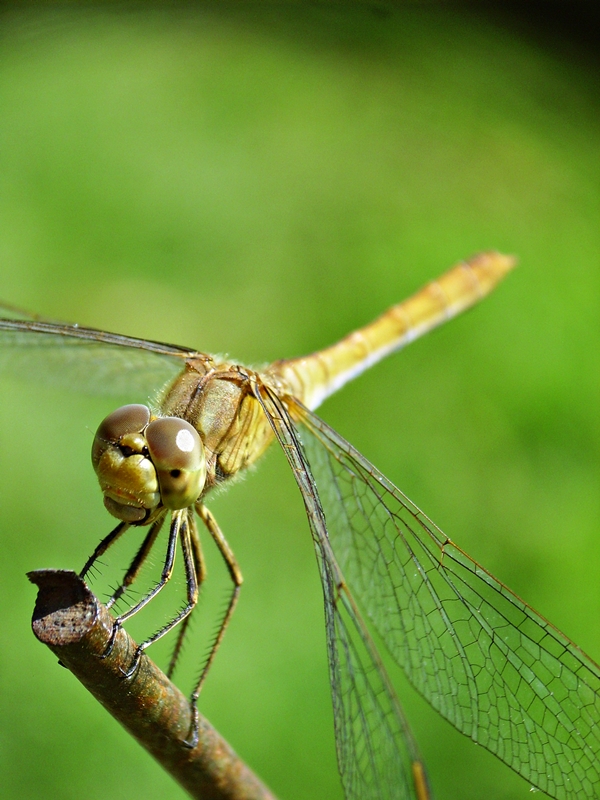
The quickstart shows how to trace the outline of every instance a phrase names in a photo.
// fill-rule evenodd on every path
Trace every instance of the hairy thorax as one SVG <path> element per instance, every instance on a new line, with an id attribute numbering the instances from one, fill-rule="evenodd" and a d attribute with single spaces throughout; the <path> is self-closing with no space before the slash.
<path id="1" fill-rule="evenodd" d="M 164 392 L 160 406 L 160 414 L 183 418 L 197 429 L 206 451 L 207 467 L 207 476 L 203 495 L 249 466 L 260 456 L 272 441 L 274 434 L 260 404 L 254 395 L 251 382 L 254 377 L 259 379 L 253 371 L 226 363 L 219 363 L 208 357 L 187 360 L 184 371 Z"/>

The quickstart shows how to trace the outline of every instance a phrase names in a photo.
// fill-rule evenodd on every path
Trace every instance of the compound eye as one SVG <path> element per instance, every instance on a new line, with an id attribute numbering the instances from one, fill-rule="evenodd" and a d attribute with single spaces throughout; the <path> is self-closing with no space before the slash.
<path id="1" fill-rule="evenodd" d="M 197 431 L 186 421 L 174 416 L 153 420 L 146 429 L 146 437 L 149 453 L 157 473 L 162 502 L 169 509 L 181 509 L 190 506 L 197 500 L 203 489 L 206 477 L 206 460 L 203 444 Z"/>
<path id="2" fill-rule="evenodd" d="M 119 408 L 105 418 L 97 429 L 92 450 L 92 461 L 95 467 L 109 444 L 117 444 L 123 436 L 142 432 L 150 421 L 150 411 L 146 406 L 139 404 L 131 404 Z"/>

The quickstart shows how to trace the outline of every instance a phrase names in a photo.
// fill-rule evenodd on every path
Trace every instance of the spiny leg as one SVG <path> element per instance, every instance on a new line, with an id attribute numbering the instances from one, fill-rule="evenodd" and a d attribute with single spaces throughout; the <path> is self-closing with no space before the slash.
<path id="1" fill-rule="evenodd" d="M 200 589 L 206 577 L 206 567 L 199 538 L 195 517 L 190 513 L 189 520 L 189 535 L 193 560 L 197 579 L 198 587 Z M 183 621 L 179 629 L 177 640 L 172 654 L 166 675 L 171 678 L 176 666 L 191 617 L 190 613 Z"/>
<path id="2" fill-rule="evenodd" d="M 230 547 L 210 511 L 200 503 L 196 503 L 196 510 L 215 542 L 225 562 L 234 585 L 229 603 L 210 651 L 190 700 L 192 716 L 190 734 L 185 744 L 192 748 L 196 746 L 198 739 L 198 720 L 197 701 L 203 684 L 219 647 L 236 605 L 243 580 L 241 572 Z"/>
<path id="3" fill-rule="evenodd" d="M 122 616 L 119 620 L 121 622 L 128 618 L 153 598 L 164 586 L 172 576 L 177 538 L 180 536 L 186 576 L 187 594 L 188 602 L 171 621 L 138 646 L 129 670 L 125 673 L 127 677 L 131 677 L 137 669 L 142 655 L 145 649 L 166 634 L 189 615 L 197 603 L 198 595 L 198 584 L 192 548 L 190 542 L 190 532 L 189 521 L 193 513 L 191 509 L 173 512 L 173 520 L 171 528 L 167 558 L 160 581 L 148 595 L 133 609 Z"/>
<path id="4" fill-rule="evenodd" d="M 97 559 L 126 531 L 127 531 L 130 526 L 128 522 L 120 522 L 97 546 L 92 554 L 88 559 L 79 575 L 79 577 L 83 580 Z"/>
<path id="5" fill-rule="evenodd" d="M 143 563 L 147 557 L 163 525 L 166 514 L 166 512 L 152 524 L 139 549 L 126 572 L 122 582 L 105 605 L 110 609 L 123 595 L 136 578 Z"/>
<path id="6" fill-rule="evenodd" d="M 174 511 L 172 515 L 165 560 L 160 580 L 139 602 L 115 620 L 107 655 L 114 641 L 118 630 L 124 622 L 144 607 L 166 584 L 172 575 L 175 559 L 177 541 L 180 529 L 184 521 L 186 512 Z M 143 649 L 140 644 L 135 652 L 131 667 L 125 674 L 128 678 L 134 673 L 138 666 Z"/>
<path id="7" fill-rule="evenodd" d="M 207 674 L 221 642 L 236 605 L 243 580 L 242 574 L 231 549 L 211 512 L 204 505 L 196 504 L 196 510 L 212 536 L 221 554 L 224 559 L 234 585 L 229 603 L 212 646 L 207 660 L 204 666 L 194 693 L 192 696 L 194 701 L 197 699 Z"/>

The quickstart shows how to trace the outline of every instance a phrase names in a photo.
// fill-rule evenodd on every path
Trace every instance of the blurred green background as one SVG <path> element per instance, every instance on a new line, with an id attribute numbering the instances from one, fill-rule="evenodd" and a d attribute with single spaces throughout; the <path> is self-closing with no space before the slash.
<path id="1" fill-rule="evenodd" d="M 520 266 L 486 303 L 377 367 L 326 403 L 320 413 L 418 503 L 451 538 L 599 659 L 600 226 L 599 89 L 597 56 L 559 32 L 540 34 L 535 23 L 447 6 L 214 5 L 6 11 L 0 17 L 0 297 L 48 316 L 231 355 L 250 364 L 313 351 L 364 323 L 463 257 L 491 247 L 519 255 Z M 41 567 L 78 568 L 110 526 L 88 459 L 94 429 L 116 401 L 46 386 L 33 376 L 29 384 L 3 377 L 0 410 L 0 612 L 0 782 L 3 798 L 181 798 L 184 794 L 33 638 L 29 627 L 35 592 L 24 572 Z M 283 458 L 274 449 L 252 476 L 210 504 L 242 565 L 246 581 L 240 604 L 201 698 L 201 709 L 282 799 L 341 798 L 336 771 L 319 582 L 302 506 Z M 449 727 L 394 673 L 399 692 L 427 762 L 437 800 L 529 798 L 529 784 Z M 214 610 L 223 604 L 226 584 L 219 561 L 209 552 L 210 585 L 178 680 L 186 689 L 204 652 Z M 166 600 L 143 622 L 152 629 L 183 594 L 180 578 Z M 107 562 L 104 579 L 114 583 L 128 556 L 123 549 Z"/>

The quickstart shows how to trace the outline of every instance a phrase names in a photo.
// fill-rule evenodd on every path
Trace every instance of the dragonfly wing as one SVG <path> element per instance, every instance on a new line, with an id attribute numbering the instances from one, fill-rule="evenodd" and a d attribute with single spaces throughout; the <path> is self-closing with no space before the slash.
<path id="1" fill-rule="evenodd" d="M 566 637 L 453 543 L 404 495 L 330 427 L 294 400 L 287 404 L 294 419 L 299 420 L 300 434 L 319 490 L 332 549 L 343 574 L 392 655 L 421 694 L 460 731 L 489 750 L 536 787 L 559 800 L 600 797 L 600 668 Z"/>
<path id="2" fill-rule="evenodd" d="M 0 318 L 14 319 L 31 320 L 38 319 L 37 315 L 13 305 L 1 302 L 0 303 Z"/>
<path id="3" fill-rule="evenodd" d="M 66 324 L 49 322 L 30 316 L 26 319 L 0 318 L 0 372 L 33 381 L 40 381 L 89 393 L 122 396 L 135 392 L 143 395 L 143 401 L 183 370 L 185 359 L 200 354 L 179 347 Z M 4 313 L 14 312 L 13 316 L 26 314 L 7 306 L 0 306 L 0 311 Z"/>
<path id="4" fill-rule="evenodd" d="M 263 386 L 257 395 L 291 466 L 302 494 L 313 538 L 323 586 L 327 641 L 338 763 L 346 800 L 426 800 L 430 798 L 424 770 L 417 747 L 373 643 L 345 582 L 330 546 L 325 517 L 318 492 L 294 425 L 280 399 Z"/>

